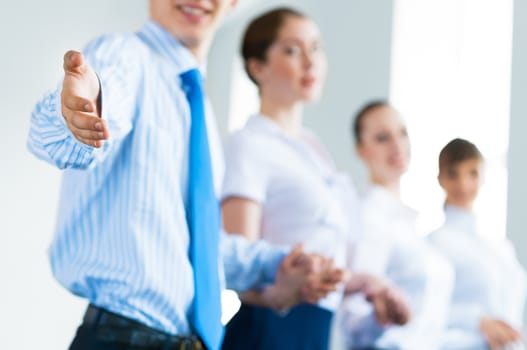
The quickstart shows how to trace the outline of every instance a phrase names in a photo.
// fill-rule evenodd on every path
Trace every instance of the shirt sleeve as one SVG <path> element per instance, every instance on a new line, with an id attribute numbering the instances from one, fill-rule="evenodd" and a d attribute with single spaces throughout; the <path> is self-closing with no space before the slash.
<path id="1" fill-rule="evenodd" d="M 378 228 L 373 225 L 371 220 L 367 220 L 365 216 L 369 210 L 364 200 L 359 202 L 358 196 L 352 199 L 356 201 L 352 207 L 358 214 L 353 233 L 349 235 L 348 250 L 348 266 L 352 272 L 368 274 L 378 276 L 385 276 L 391 255 L 392 245 L 390 239 L 381 239 L 382 235 L 378 232 Z M 343 301 L 340 312 L 339 327 L 346 343 L 349 348 L 367 348 L 371 346 L 383 335 L 386 329 L 377 322 L 372 305 L 364 297 L 362 293 L 356 293 L 346 297 Z"/>
<path id="2" fill-rule="evenodd" d="M 226 287 L 241 292 L 252 289 L 260 289 L 273 282 L 279 266 L 282 260 L 287 254 L 290 248 L 272 246 L 264 241 L 260 240 L 256 241 L 250 241 L 241 236 L 237 235 L 227 234 L 222 230 L 220 240 L 220 253 L 223 260 L 223 265 L 225 277 Z"/>
<path id="3" fill-rule="evenodd" d="M 89 44 L 83 51 L 86 60 L 97 73 L 101 88 L 102 118 L 106 120 L 109 128 L 110 138 L 98 149 L 79 142 L 68 129 L 61 112 L 61 84 L 53 91 L 47 94 L 36 106 L 31 116 L 31 122 L 27 144 L 30 151 L 36 156 L 62 169 L 67 168 L 85 169 L 104 159 L 111 150 L 119 145 L 122 140 L 131 130 L 136 107 L 141 77 L 141 67 L 138 63 L 138 49 L 132 49 L 132 35 L 110 34 L 95 40 Z"/>
<path id="4" fill-rule="evenodd" d="M 451 301 L 448 316 L 448 326 L 457 330 L 474 334 L 480 334 L 479 328 L 479 324 L 482 317 L 485 316 L 485 308 L 479 303 L 466 301 L 460 302 L 456 300 L 454 296 Z M 447 259 L 452 262 L 456 262 L 456 254 L 458 254 L 459 248 L 459 243 L 449 239 L 450 233 L 444 229 L 440 229 L 427 236 L 427 241 Z M 461 276 L 457 275 L 452 282 L 455 283 L 455 278 L 460 278 Z"/>
<path id="5" fill-rule="evenodd" d="M 346 297 L 341 306 L 339 321 L 339 327 L 348 348 L 367 348 L 376 342 L 384 332 L 385 328 L 378 323 L 374 314 L 372 305 L 365 299 L 363 295 L 358 293 Z"/>
<path id="6" fill-rule="evenodd" d="M 525 304 L 526 290 L 526 274 L 525 270 L 519 261 L 516 255 L 515 249 L 511 241 L 506 239 L 498 242 L 492 242 L 498 251 L 497 253 L 501 257 L 503 266 L 503 272 L 506 277 L 507 286 L 502 286 L 501 310 L 503 314 L 499 315 L 507 322 L 519 329 L 523 329 L 523 312 Z"/>
<path id="7" fill-rule="evenodd" d="M 385 276 L 392 253 L 392 243 L 389 238 L 375 233 L 367 223 L 362 227 L 367 233 L 363 232 L 352 240 L 349 250 L 351 255 L 349 263 L 352 271 L 380 276 Z"/>
<path id="8" fill-rule="evenodd" d="M 477 303 L 455 303 L 455 302 L 451 304 L 449 314 L 449 326 L 452 328 L 462 329 L 470 333 L 481 335 L 479 326 L 480 324 L 481 318 L 485 316 L 485 313 L 483 307 Z"/>
<path id="9" fill-rule="evenodd" d="M 226 168 L 222 191 L 222 200 L 231 197 L 236 196 L 246 198 L 261 203 L 265 201 L 268 178 L 268 172 L 269 168 L 264 162 L 264 156 L 265 148 L 259 149 L 259 140 L 251 137 L 243 130 L 233 135 L 225 142 L 225 160 Z"/>

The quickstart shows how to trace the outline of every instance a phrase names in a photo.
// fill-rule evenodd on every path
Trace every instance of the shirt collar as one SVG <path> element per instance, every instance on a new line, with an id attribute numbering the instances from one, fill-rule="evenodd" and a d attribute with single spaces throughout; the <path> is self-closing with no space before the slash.
<path id="1" fill-rule="evenodd" d="M 156 21 L 149 19 L 139 31 L 138 34 L 145 42 L 149 46 L 170 62 L 172 67 L 178 75 L 191 69 L 198 68 L 204 78 L 205 74 L 205 63 L 200 66 L 192 53 L 179 41 L 175 38 L 160 25 Z"/>
<path id="2" fill-rule="evenodd" d="M 447 225 L 457 227 L 463 232 L 467 234 L 477 234 L 477 220 L 475 215 L 471 211 L 458 207 L 450 205 L 445 205 L 444 212 L 445 210 L 445 221 Z"/>
<path id="3" fill-rule="evenodd" d="M 282 130 L 278 124 L 268 117 L 264 115 L 260 114 L 255 114 L 249 118 L 246 124 L 248 128 L 265 132 L 273 135 L 279 137 L 283 138 L 290 142 L 298 143 L 300 140 L 294 137 Z M 307 131 L 304 127 L 300 133 L 299 137 L 303 137 Z"/>
<path id="4" fill-rule="evenodd" d="M 303 127 L 297 137 L 294 137 L 284 131 L 276 122 L 262 114 L 255 114 L 250 117 L 246 123 L 246 127 L 259 133 L 261 132 L 284 141 L 298 151 L 307 160 L 314 163 L 315 167 L 323 178 L 327 180 L 332 179 L 337 173 L 335 166 L 330 157 L 324 157 L 320 152 L 315 150 L 313 145 L 310 145 L 306 140 L 315 136 L 307 128 Z"/>
<path id="5" fill-rule="evenodd" d="M 379 210 L 379 212 L 395 217 L 401 217 L 413 222 L 417 220 L 418 216 L 418 212 L 414 209 L 404 203 L 391 192 L 382 186 L 370 183 L 367 192 L 367 200 L 372 201 Z"/>

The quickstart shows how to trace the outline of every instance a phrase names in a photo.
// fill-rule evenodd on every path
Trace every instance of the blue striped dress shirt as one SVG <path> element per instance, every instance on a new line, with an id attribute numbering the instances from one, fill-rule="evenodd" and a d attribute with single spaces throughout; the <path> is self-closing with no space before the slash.
<path id="1" fill-rule="evenodd" d="M 189 239 L 184 206 L 187 192 L 190 110 L 178 75 L 198 65 L 190 52 L 154 21 L 148 21 L 138 33 L 109 34 L 93 41 L 84 50 L 85 57 L 100 78 L 102 102 L 102 118 L 106 119 L 111 137 L 100 150 L 78 142 L 68 129 L 61 114 L 60 87 L 46 96 L 37 105 L 32 115 L 28 141 L 30 152 L 64 170 L 60 204 L 55 236 L 50 248 L 51 265 L 54 276 L 66 288 L 96 305 L 139 321 L 149 326 L 174 334 L 187 334 L 191 332 L 188 320 L 194 293 L 192 268 L 188 257 Z M 273 279 L 277 267 L 284 254 L 284 249 L 270 247 L 263 242 L 253 243 L 221 232 L 220 256 L 223 260 L 219 273 L 226 278 L 227 287 L 238 290 L 261 287 Z M 206 104 L 207 124 L 216 191 L 219 195 L 224 169 L 221 144 L 209 103 Z"/>

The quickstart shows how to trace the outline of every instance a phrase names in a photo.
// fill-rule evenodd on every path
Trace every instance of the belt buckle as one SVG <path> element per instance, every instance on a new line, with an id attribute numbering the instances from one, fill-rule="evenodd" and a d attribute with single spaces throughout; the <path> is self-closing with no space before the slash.
<path id="1" fill-rule="evenodd" d="M 179 342 L 179 349 L 177 350 L 186 350 L 191 349 L 189 348 L 187 349 L 187 341 L 188 340 L 184 339 Z"/>
<path id="2" fill-rule="evenodd" d="M 179 345 L 176 350 L 205 350 L 201 342 L 198 338 L 192 337 L 189 338 L 185 337 L 177 337 L 174 339 L 179 339 Z"/>
<path id="3" fill-rule="evenodd" d="M 177 346 L 173 348 L 175 349 L 173 350 L 192 350 L 192 345 L 190 340 L 184 337 L 175 336 L 173 339 Z"/>
<path id="4" fill-rule="evenodd" d="M 192 350 L 205 350 L 205 349 L 201 341 L 202 340 L 196 339 L 192 341 L 193 343 L 193 345 Z"/>

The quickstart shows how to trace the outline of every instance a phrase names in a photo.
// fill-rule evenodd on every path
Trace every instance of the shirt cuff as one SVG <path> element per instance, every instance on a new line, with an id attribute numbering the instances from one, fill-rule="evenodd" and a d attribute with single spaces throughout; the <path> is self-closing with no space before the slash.
<path id="1" fill-rule="evenodd" d="M 244 237 L 223 232 L 221 234 L 220 246 L 227 288 L 241 292 L 253 289 L 261 289 L 270 284 L 274 281 L 279 266 L 284 257 L 288 254 L 290 248 L 273 246 L 266 242 L 261 240 L 255 241 L 250 241 Z"/>
<path id="2" fill-rule="evenodd" d="M 274 282 L 277 272 L 282 261 L 289 253 L 291 249 L 284 247 L 277 247 L 269 246 L 269 249 L 264 253 L 262 257 L 263 263 L 263 268 L 264 284 L 266 285 Z"/>

